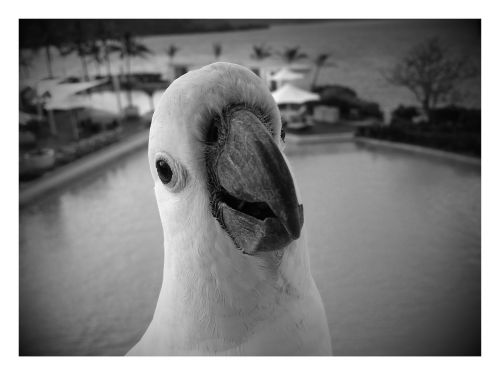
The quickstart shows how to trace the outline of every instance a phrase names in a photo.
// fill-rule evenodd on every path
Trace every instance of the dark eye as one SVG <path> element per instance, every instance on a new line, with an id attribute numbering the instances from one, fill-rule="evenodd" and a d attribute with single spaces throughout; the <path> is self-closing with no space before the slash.
<path id="1" fill-rule="evenodd" d="M 171 168 L 168 163 L 168 162 L 162 159 L 158 159 L 156 162 L 156 167 L 158 174 L 159 177 L 163 184 L 167 184 L 171 181 L 173 173 Z"/>
<path id="2" fill-rule="evenodd" d="M 286 134 L 284 129 L 282 126 L 280 135 L 282 140 L 285 141 L 285 138 Z"/>
<path id="3" fill-rule="evenodd" d="M 179 161 L 174 158 L 166 152 L 159 152 L 155 157 L 155 166 L 160 180 L 163 184 L 170 192 L 175 193 L 179 192 L 186 187 L 188 180 L 188 172 Z"/>

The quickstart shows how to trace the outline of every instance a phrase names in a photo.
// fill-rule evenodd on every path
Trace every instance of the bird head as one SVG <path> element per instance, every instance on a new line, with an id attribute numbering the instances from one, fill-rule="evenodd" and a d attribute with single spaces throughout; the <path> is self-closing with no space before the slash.
<path id="1" fill-rule="evenodd" d="M 168 226 L 181 230 L 183 226 L 197 227 L 199 231 L 205 233 L 204 229 L 214 228 L 231 243 L 235 251 L 250 255 L 281 250 L 300 237 L 303 220 L 302 206 L 298 202 L 294 181 L 283 152 L 284 145 L 279 111 L 265 83 L 251 71 L 241 66 L 227 63 L 215 63 L 198 70 L 187 73 L 172 83 L 164 93 L 152 119 L 149 144 L 149 162 L 154 181 L 157 200 L 164 228 Z"/>

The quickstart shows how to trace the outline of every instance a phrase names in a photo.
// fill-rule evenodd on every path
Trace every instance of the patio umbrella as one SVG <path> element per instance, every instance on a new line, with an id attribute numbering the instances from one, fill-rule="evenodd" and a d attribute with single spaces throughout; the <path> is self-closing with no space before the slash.
<path id="1" fill-rule="evenodd" d="M 290 81 L 298 80 L 303 78 L 304 76 L 303 74 L 295 72 L 291 70 L 287 67 L 283 67 L 283 68 L 279 70 L 279 71 L 272 75 L 271 79 L 279 82 Z"/>
<path id="2" fill-rule="evenodd" d="M 290 84 L 286 84 L 280 88 L 272 93 L 274 99 L 277 104 L 302 104 L 306 102 L 317 101 L 321 98 L 318 94 L 303 90 L 294 86 Z"/>

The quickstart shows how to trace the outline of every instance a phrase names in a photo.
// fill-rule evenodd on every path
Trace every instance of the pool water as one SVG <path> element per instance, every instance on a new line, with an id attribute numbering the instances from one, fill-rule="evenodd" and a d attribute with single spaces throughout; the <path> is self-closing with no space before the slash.
<path id="1" fill-rule="evenodd" d="M 300 147 L 289 155 L 304 205 L 312 272 L 324 301 L 335 355 L 479 355 L 481 335 L 481 194 L 480 167 L 401 151 L 369 147 L 349 142 L 345 143 Z M 122 159 L 96 176 L 90 177 L 44 200 L 20 210 L 20 353 L 24 355 L 121 355 L 134 345 L 145 330 L 153 314 L 162 276 L 162 231 L 154 197 L 145 148 Z"/>

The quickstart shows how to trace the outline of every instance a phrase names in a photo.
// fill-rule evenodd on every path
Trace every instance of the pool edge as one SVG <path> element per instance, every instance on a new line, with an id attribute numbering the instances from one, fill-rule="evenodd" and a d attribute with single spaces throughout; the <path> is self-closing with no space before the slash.
<path id="1" fill-rule="evenodd" d="M 74 162 L 66 165 L 46 175 L 22 188 L 19 189 L 19 206 L 21 207 L 30 203 L 34 200 L 52 191 L 69 184 L 83 175 L 93 173 L 108 164 L 120 157 L 128 154 L 142 147 L 147 147 L 149 136 L 149 129 L 146 129 L 133 135 L 122 141 L 98 151 Z"/>
<path id="2" fill-rule="evenodd" d="M 371 146 L 380 146 L 404 151 L 432 156 L 465 163 L 481 167 L 481 158 L 459 154 L 447 151 L 440 150 L 427 147 L 397 142 L 393 142 L 357 136 L 352 140 L 356 143 Z"/>

